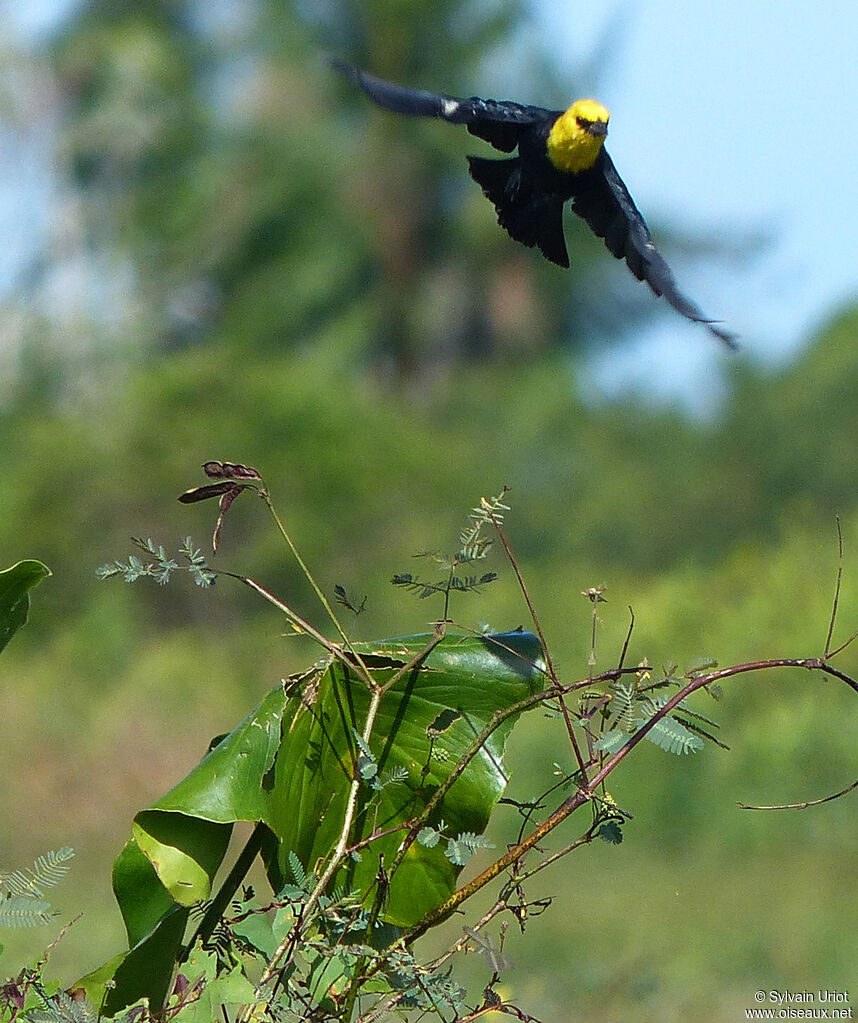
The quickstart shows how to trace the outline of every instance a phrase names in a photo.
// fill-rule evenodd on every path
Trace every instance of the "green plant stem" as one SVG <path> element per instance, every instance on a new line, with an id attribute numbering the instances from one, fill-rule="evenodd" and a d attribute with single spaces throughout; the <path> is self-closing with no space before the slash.
<path id="1" fill-rule="evenodd" d="M 345 648 L 351 653 L 367 677 L 369 673 L 366 666 L 360 656 L 355 650 L 349 638 L 324 593 L 319 586 L 300 554 L 277 511 L 266 488 L 262 488 L 259 492 L 273 518 L 278 529 L 307 580 L 335 628 L 341 639 Z"/>
<path id="2" fill-rule="evenodd" d="M 360 777 L 355 777 L 351 784 L 339 838 L 335 849 L 315 887 L 306 900 L 294 925 L 271 957 L 255 988 L 255 1001 L 259 1000 L 267 986 L 287 963 L 299 941 L 303 922 L 308 919 L 347 854 L 350 835 L 361 782 Z M 374 685 L 362 734 L 363 741 L 368 747 L 384 691 Z M 243 1007 L 237 1018 L 237 1023 L 247 1023 L 253 1011 L 253 1003 Z"/>
<path id="3" fill-rule="evenodd" d="M 237 573 L 221 572 L 220 574 L 233 578 L 243 583 L 258 593 L 284 614 L 297 630 L 307 634 L 326 650 L 333 657 L 339 660 L 344 660 L 352 667 L 352 662 L 344 656 L 343 649 L 329 640 L 313 626 L 267 589 L 251 578 Z M 373 688 L 375 684 L 369 671 L 360 657 L 350 650 L 357 663 L 357 675 L 369 688 Z"/>
<path id="4" fill-rule="evenodd" d="M 385 694 L 402 678 L 426 659 L 431 652 L 444 638 L 447 626 L 445 610 L 445 620 L 437 624 L 432 639 L 427 643 L 426 647 L 400 668 L 394 674 L 381 689 L 381 696 Z M 343 1019 L 350 1020 L 353 1014 L 360 988 L 362 976 L 367 960 L 367 956 L 361 956 L 355 966 L 344 1004 Z M 382 892 L 377 888 L 366 929 L 367 943 L 371 943 L 371 938 L 380 914 L 383 901 Z"/>

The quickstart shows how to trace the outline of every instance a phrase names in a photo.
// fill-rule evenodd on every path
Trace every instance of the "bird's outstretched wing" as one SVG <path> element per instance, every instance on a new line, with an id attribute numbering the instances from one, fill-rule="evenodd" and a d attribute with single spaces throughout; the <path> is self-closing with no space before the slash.
<path id="1" fill-rule="evenodd" d="M 656 296 L 663 296 L 670 305 L 691 321 L 705 324 L 712 333 L 730 347 L 737 347 L 736 336 L 705 316 L 698 305 L 680 291 L 672 271 L 655 244 L 645 222 L 607 152 L 603 150 L 594 169 L 581 179 L 572 201 L 572 210 L 586 221 L 596 235 L 603 238 L 608 249 L 615 257 L 625 260 L 631 271 L 638 279 L 647 283 Z"/>
<path id="2" fill-rule="evenodd" d="M 517 145 L 522 131 L 540 122 L 553 121 L 560 113 L 539 107 L 475 97 L 461 98 L 395 85 L 367 73 L 354 66 L 333 57 L 330 61 L 332 67 L 362 89 L 376 104 L 390 111 L 411 116 L 438 117 L 453 123 L 465 124 L 470 133 L 488 142 L 495 148 L 504 152 L 511 152 Z"/>
<path id="3" fill-rule="evenodd" d="M 569 260 L 563 233 L 563 207 L 565 196 L 532 189 L 522 170 L 522 160 L 519 156 L 508 159 L 491 159 L 469 156 L 468 161 L 471 175 L 495 207 L 500 225 L 517 241 L 529 247 L 537 246 L 547 259 L 562 267 L 569 267 Z"/>

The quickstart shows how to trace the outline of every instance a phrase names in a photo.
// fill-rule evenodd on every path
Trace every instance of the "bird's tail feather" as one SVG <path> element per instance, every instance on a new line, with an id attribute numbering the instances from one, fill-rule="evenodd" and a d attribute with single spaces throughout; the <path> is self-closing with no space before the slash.
<path id="1" fill-rule="evenodd" d="M 499 160 L 468 156 L 471 175 L 496 208 L 499 223 L 514 239 L 529 247 L 538 246 L 548 260 L 567 268 L 569 263 L 563 232 L 562 215 L 563 197 L 531 191 L 522 173 L 521 161 L 517 157 Z"/>

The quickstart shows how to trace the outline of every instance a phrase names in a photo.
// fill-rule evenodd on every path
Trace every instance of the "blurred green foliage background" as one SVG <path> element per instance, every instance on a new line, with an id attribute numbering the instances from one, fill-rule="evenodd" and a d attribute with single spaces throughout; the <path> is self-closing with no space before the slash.
<path id="1" fill-rule="evenodd" d="M 388 585 L 420 548 L 453 548 L 470 505 L 510 484 L 509 533 L 562 674 L 570 680 L 587 674 L 591 609 L 581 590 L 607 584 L 596 650 L 601 668 L 616 660 L 634 607 L 631 658 L 685 665 L 702 655 L 729 662 L 822 652 L 837 569 L 836 514 L 842 517 L 845 574 L 836 643 L 858 627 L 858 310 L 842 310 L 789 368 L 764 373 L 742 356 L 723 360 L 728 392 L 717 415 L 703 422 L 638 401 L 595 407 L 579 387 L 581 359 L 593 343 L 617 342 L 661 309 L 642 288 L 634 305 L 613 300 L 614 283 L 624 272 L 578 224 L 567 224 L 573 270 L 564 274 L 508 240 L 465 170 L 463 156 L 480 144 L 446 126 L 379 115 L 324 66 L 322 52 L 337 52 L 385 77 L 454 93 L 533 96 L 560 105 L 582 89 L 534 52 L 528 81 L 506 82 L 500 55 L 520 43 L 524 14 L 516 4 L 327 0 L 202 4 L 105 0 L 85 4 L 43 51 L 17 56 L 44 91 L 56 135 L 60 214 L 45 246 L 2 310 L 0 564 L 38 557 L 55 573 L 35 594 L 30 622 L 0 659 L 0 862 L 13 868 L 65 843 L 78 851 L 73 873 L 54 901 L 82 918 L 54 952 L 55 969 L 67 979 L 99 963 L 123 943 L 108 876 L 135 813 L 191 769 L 213 735 L 231 728 L 279 678 L 317 657 L 309 643 L 281 637 L 283 623 L 240 588 L 98 584 L 94 568 L 129 551 L 128 536 L 207 542 L 211 509 L 174 502 L 210 457 L 248 462 L 262 471 L 301 550 L 329 595 L 337 582 L 369 599 L 354 629 L 359 639 L 421 631 L 439 610 Z M 555 905 L 523 937 L 510 934 L 507 991 L 544 1018 L 722 1020 L 742 1011 L 757 988 L 856 988 L 855 798 L 785 815 L 741 812 L 736 802 L 784 802 L 821 796 L 849 784 L 856 770 L 852 694 L 809 673 L 745 676 L 701 709 L 720 719 L 731 753 L 713 749 L 682 763 L 654 749 L 639 749 L 616 777 L 611 792 L 634 817 L 622 846 L 587 848 L 540 879 Z M 215 564 L 251 575 L 320 622 L 311 596 L 258 505 L 234 508 Z M 567 751 L 548 721 L 534 714 L 512 739 L 513 792 L 532 795 Z M 467 627 L 529 625 L 512 573 L 497 554 L 490 565 L 502 578 L 452 609 Z M 51 939 L 38 931 L 6 935 L 0 972 L 10 973 Z M 7 87 L 6 115 L 27 117 L 27 101 Z M 858 647 L 840 657 L 841 669 L 858 674 Z M 688 345 L 713 343 L 688 326 Z"/>

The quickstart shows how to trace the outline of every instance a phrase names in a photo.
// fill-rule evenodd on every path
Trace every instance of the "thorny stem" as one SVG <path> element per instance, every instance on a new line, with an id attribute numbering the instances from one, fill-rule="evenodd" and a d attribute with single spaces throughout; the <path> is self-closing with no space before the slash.
<path id="1" fill-rule="evenodd" d="M 420 920 L 398 940 L 402 945 L 410 945 L 429 930 L 451 915 L 462 902 L 474 895 L 524 856 L 581 806 L 593 798 L 594 792 L 644 738 L 647 732 L 693 693 L 726 678 L 755 671 L 763 671 L 775 668 L 805 668 L 810 671 L 820 671 L 842 681 L 858 694 L 858 681 L 827 663 L 824 657 L 774 658 L 735 665 L 696 675 L 638 729 L 622 749 L 607 759 L 591 778 L 586 788 L 580 788 L 565 800 L 526 837 L 489 865 L 485 871 L 462 887 Z M 592 681 L 614 677 L 634 669 L 614 669 L 593 677 Z M 836 796 L 816 801 L 821 802 L 844 795 L 858 787 L 857 782 Z M 568 692 L 580 686 L 581 682 L 561 687 Z M 536 703 L 531 697 L 516 705 Z M 573 842 L 570 851 L 579 844 Z"/>
<path id="2" fill-rule="evenodd" d="M 828 664 L 824 656 L 807 658 L 778 658 L 745 663 L 697 675 L 684 686 L 632 735 L 626 744 L 608 759 L 590 780 L 587 786 L 579 788 L 525 838 L 414 925 L 400 940 L 405 945 L 410 945 L 432 927 L 450 915 L 465 901 L 519 860 L 584 803 L 592 799 L 595 791 L 643 739 L 656 723 L 669 714 L 693 692 L 724 679 L 744 673 L 784 667 L 798 667 L 810 670 L 819 670 L 842 681 L 858 694 L 858 682 Z"/>
<path id="3" fill-rule="evenodd" d="M 580 807 L 594 798 L 594 793 L 654 726 L 694 692 L 727 678 L 746 673 L 781 668 L 801 668 L 820 671 L 838 679 L 858 694 L 858 682 L 827 663 L 826 657 L 780 658 L 760 660 L 696 675 L 668 701 L 631 737 L 624 747 L 611 756 L 593 776 L 586 787 L 580 787 L 530 833 L 475 878 L 426 915 L 404 934 L 396 944 L 407 947 L 453 912 L 470 897 L 519 861 Z M 347 842 L 352 823 L 359 785 L 357 780 L 352 787 L 341 836 L 333 857 L 290 933 L 275 953 L 256 988 L 256 999 L 294 951 L 300 938 L 301 926 L 348 851 Z M 509 716 L 519 713 L 545 700 L 549 693 L 542 691 L 527 697 L 501 712 L 496 712 L 462 758 L 442 792 L 437 792 L 408 833 L 389 872 L 391 876 L 420 827 L 442 796 L 495 729 Z M 612 681 L 623 675 L 641 671 L 639 666 L 632 668 L 617 667 L 586 680 L 557 687 L 563 696 L 598 681 Z M 591 839 L 591 830 L 523 875 L 518 881 L 529 877 Z M 383 691 L 376 689 L 372 698 L 363 737 L 368 742 Z M 836 795 L 794 806 L 814 805 L 844 795 L 858 787 L 858 780 Z M 360 979 L 364 980 L 378 970 L 377 963 L 366 973 L 356 970 L 354 991 L 356 997 Z M 248 1023 L 254 1005 L 246 1005 L 238 1017 L 239 1023 Z"/>

